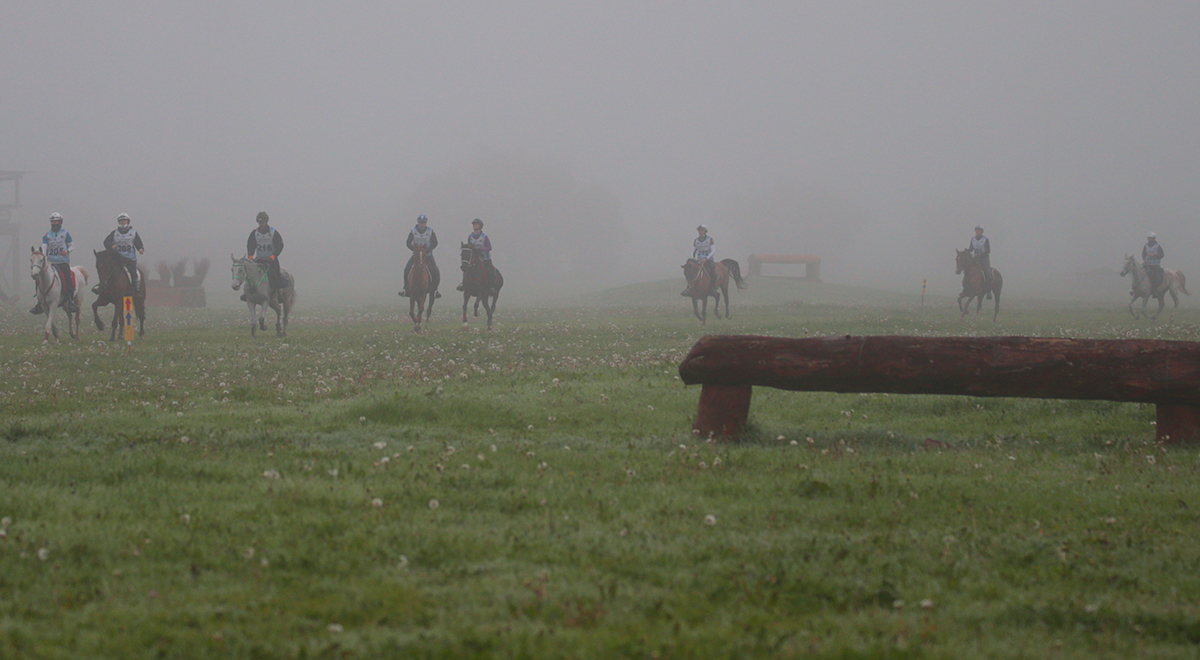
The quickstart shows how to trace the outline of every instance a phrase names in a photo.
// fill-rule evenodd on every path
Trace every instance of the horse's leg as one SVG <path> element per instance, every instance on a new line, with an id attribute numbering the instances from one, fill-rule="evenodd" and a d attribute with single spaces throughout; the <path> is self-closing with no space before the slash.
<path id="1" fill-rule="evenodd" d="M 135 296 L 134 301 L 135 307 L 135 311 L 138 321 L 138 337 L 144 337 L 145 307 L 144 297 L 140 297 Z"/>
<path id="2" fill-rule="evenodd" d="M 294 303 L 294 291 L 293 294 L 288 296 L 283 305 L 282 334 L 283 338 L 287 336 L 287 329 L 289 321 L 290 311 Z"/>
<path id="3" fill-rule="evenodd" d="M 464 291 L 463 297 L 462 314 L 462 318 L 463 328 L 467 327 L 468 323 L 468 319 L 467 312 L 470 298 L 470 294 Z"/>
<path id="4" fill-rule="evenodd" d="M 731 319 L 731 315 L 729 309 L 729 294 L 728 283 L 727 280 L 725 284 L 722 288 L 722 295 L 724 296 L 725 308 L 725 319 L 727 320 Z M 718 304 L 721 302 L 718 300 Z"/>
<path id="5" fill-rule="evenodd" d="M 282 308 L 278 301 L 273 297 L 269 300 L 268 304 L 272 310 L 274 310 L 277 316 L 275 327 L 277 337 L 282 337 Z M 264 311 L 264 317 L 265 315 L 265 309 Z"/>
<path id="6" fill-rule="evenodd" d="M 104 325 L 98 314 L 98 309 L 101 305 L 101 298 L 97 298 L 97 300 L 93 302 L 92 306 L 93 313 L 94 323 L 99 331 L 103 331 Z"/>
<path id="7" fill-rule="evenodd" d="M 257 329 L 256 308 L 255 303 L 251 302 L 248 294 L 247 299 L 247 304 L 249 316 L 250 326 L 252 337 L 256 336 Z"/>
<path id="8" fill-rule="evenodd" d="M 118 328 L 123 321 L 121 314 L 120 306 L 114 302 L 113 305 L 114 308 L 113 313 L 113 317 L 110 326 L 110 342 L 115 341 Z"/>

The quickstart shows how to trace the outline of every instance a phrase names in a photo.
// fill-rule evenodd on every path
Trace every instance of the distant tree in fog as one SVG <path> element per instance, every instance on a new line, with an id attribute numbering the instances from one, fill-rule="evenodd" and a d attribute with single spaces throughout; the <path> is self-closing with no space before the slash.
<path id="1" fill-rule="evenodd" d="M 532 289 L 559 291 L 569 288 L 598 288 L 613 276 L 613 267 L 629 238 L 616 195 L 605 187 L 578 183 L 565 163 L 533 160 L 518 152 L 490 153 L 433 175 L 421 183 L 408 201 L 408 216 L 426 213 L 444 246 L 454 247 L 468 235 L 472 218 L 484 219 L 486 233 L 493 239 L 495 262 L 510 283 Z M 458 276 L 447 273 L 448 282 Z"/>
<path id="2" fill-rule="evenodd" d="M 718 241 L 719 258 L 732 257 L 744 260 L 749 253 L 823 254 L 845 251 L 853 242 L 856 233 L 867 225 L 869 217 L 867 211 L 853 200 L 816 185 L 783 184 L 756 192 L 735 195 L 717 211 L 709 225 Z"/>

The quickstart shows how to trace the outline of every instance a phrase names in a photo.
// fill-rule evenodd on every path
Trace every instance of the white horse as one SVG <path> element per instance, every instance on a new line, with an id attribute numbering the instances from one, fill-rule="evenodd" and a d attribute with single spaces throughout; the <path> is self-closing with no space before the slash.
<path id="1" fill-rule="evenodd" d="M 258 329 L 266 330 L 265 313 L 267 306 L 276 311 L 277 317 L 275 328 L 278 337 L 285 337 L 290 313 L 296 298 L 294 279 L 286 270 L 280 269 L 281 276 L 292 284 L 282 291 L 282 307 L 269 287 L 268 266 L 244 257 L 238 258 L 231 254 L 232 289 L 236 291 L 245 284 L 245 298 L 249 312 L 251 332 L 254 337 Z"/>
<path id="2" fill-rule="evenodd" d="M 1179 292 L 1190 295 L 1186 288 L 1186 277 L 1181 271 L 1168 269 L 1164 269 L 1163 284 L 1156 290 L 1152 291 L 1149 275 L 1145 271 L 1142 264 L 1138 264 L 1133 256 L 1127 255 L 1125 259 L 1124 266 L 1120 273 L 1121 277 L 1129 273 L 1132 277 L 1132 284 L 1131 299 L 1128 307 L 1130 312 L 1136 319 L 1140 316 L 1134 309 L 1134 304 L 1138 299 L 1142 299 L 1141 315 L 1155 319 L 1163 310 L 1165 306 L 1165 296 L 1168 292 L 1173 299 L 1174 305 L 1172 312 L 1172 320 L 1179 303 Z M 1146 308 L 1151 296 L 1158 300 L 1158 310 L 1152 315 L 1147 313 Z"/>
<path id="3" fill-rule="evenodd" d="M 31 248 L 30 264 L 31 276 L 35 283 L 37 300 L 47 318 L 44 331 L 44 343 L 48 343 L 52 334 L 57 341 L 59 335 L 55 320 L 56 309 L 66 301 L 62 296 L 62 283 L 57 269 L 52 266 L 39 248 Z M 75 307 L 73 312 L 67 312 L 68 330 L 72 338 L 79 340 L 80 323 L 81 292 L 88 282 L 88 271 L 81 266 L 75 266 L 70 269 L 77 279 L 74 298 Z"/>

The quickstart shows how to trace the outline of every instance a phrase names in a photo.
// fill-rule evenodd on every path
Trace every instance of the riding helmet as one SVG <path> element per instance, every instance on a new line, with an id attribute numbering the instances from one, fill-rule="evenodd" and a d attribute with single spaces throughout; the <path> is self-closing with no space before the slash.
<path id="1" fill-rule="evenodd" d="M 51 223 L 63 223 L 63 216 L 59 213 L 55 212 L 51 214 L 49 219 Z"/>
<path id="2" fill-rule="evenodd" d="M 703 231 L 707 232 L 708 228 L 704 225 L 702 224 L 697 227 L 697 231 Z"/>
<path id="3" fill-rule="evenodd" d="M 974 229 L 977 231 L 983 231 L 984 229 L 982 225 L 976 225 Z"/>
<path id="4" fill-rule="evenodd" d="M 1152 231 L 1147 234 L 1147 239 L 1156 239 L 1156 233 Z"/>
<path id="5" fill-rule="evenodd" d="M 481 228 L 481 230 L 484 225 L 483 221 L 477 218 L 472 221 L 471 225 L 477 225 Z"/>
<path id="6" fill-rule="evenodd" d="M 423 215 L 419 215 L 417 219 L 417 223 L 427 223 L 428 219 L 426 215 L 422 214 Z"/>
<path id="7" fill-rule="evenodd" d="M 117 221 L 119 225 L 122 221 L 131 222 L 131 218 L 128 214 L 122 213 L 117 217 Z"/>
<path id="8" fill-rule="evenodd" d="M 269 221 L 269 215 L 264 211 L 260 211 L 256 216 L 256 221 L 260 222 Z"/>

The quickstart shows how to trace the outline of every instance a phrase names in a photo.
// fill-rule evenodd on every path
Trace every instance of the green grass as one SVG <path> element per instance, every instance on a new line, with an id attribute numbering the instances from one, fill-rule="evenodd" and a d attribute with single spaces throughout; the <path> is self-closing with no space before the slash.
<path id="1" fill-rule="evenodd" d="M 698 326 L 672 281 L 607 292 L 598 307 L 501 308 L 495 331 L 463 330 L 444 306 L 429 333 L 416 335 L 395 310 L 298 309 L 288 339 L 251 338 L 237 310 L 150 310 L 147 336 L 130 352 L 93 331 L 78 343 L 42 346 L 37 325 L 21 309 L 0 308 L 0 568 L 0 658 L 761 657 L 882 658 L 1059 657 L 1195 657 L 1200 638 L 1200 489 L 1198 448 L 1154 445 L 1152 405 L 932 396 L 806 394 L 756 388 L 747 438 L 737 445 L 706 442 L 689 434 L 699 390 L 679 383 L 675 367 L 704 331 L 792 336 L 850 334 L 971 335 L 1002 334 L 1195 340 L 1199 316 L 1184 308 L 1173 323 L 1134 322 L 1121 306 L 1008 300 L 999 325 L 961 322 L 949 302 L 851 288 L 761 280 L 734 297 L 734 319 Z"/>

